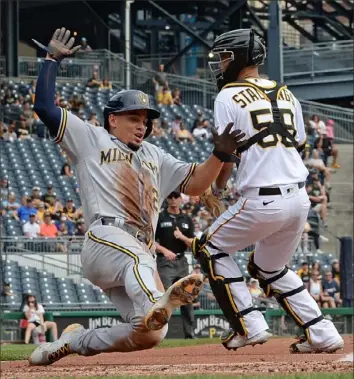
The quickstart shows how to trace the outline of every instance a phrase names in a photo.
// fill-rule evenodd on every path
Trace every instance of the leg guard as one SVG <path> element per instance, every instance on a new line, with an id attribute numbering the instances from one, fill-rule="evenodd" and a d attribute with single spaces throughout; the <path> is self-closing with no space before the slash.
<path id="1" fill-rule="evenodd" d="M 307 340 L 311 343 L 309 327 L 323 320 L 324 318 L 317 304 L 308 292 L 300 277 L 291 270 L 286 267 L 283 269 L 271 272 L 263 270 L 254 263 L 254 252 L 249 256 L 249 262 L 247 268 L 251 277 L 258 279 L 261 287 L 267 297 L 274 297 L 289 316 L 294 320 L 297 325 L 303 329 Z"/>
<path id="2" fill-rule="evenodd" d="M 207 276 L 215 297 L 223 313 L 233 330 L 228 339 L 230 339 L 236 334 L 247 336 L 247 331 L 243 317 L 245 315 L 253 311 L 255 309 L 252 307 L 239 311 L 234 301 L 230 288 L 230 283 L 239 282 L 244 282 L 244 277 L 230 278 L 226 278 L 220 275 L 216 275 L 214 267 L 216 260 L 229 256 L 228 254 L 221 252 L 217 254 L 210 254 L 207 248 L 209 244 L 212 248 L 216 249 L 209 241 L 206 245 L 206 234 L 204 234 L 199 241 L 196 237 L 193 241 L 192 248 L 193 256 L 199 260 L 202 269 Z"/>

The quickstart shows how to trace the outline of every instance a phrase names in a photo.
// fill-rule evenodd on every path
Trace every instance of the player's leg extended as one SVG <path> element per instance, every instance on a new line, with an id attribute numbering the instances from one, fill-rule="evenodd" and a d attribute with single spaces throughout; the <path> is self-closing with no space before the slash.
<path id="1" fill-rule="evenodd" d="M 238 348 L 246 345 L 266 342 L 268 335 L 266 331 L 268 326 L 262 314 L 253 308 L 251 296 L 238 265 L 229 255 L 252 244 L 258 235 L 269 232 L 267 226 L 260 230 L 254 219 L 252 210 L 247 205 L 247 200 L 241 198 L 238 203 L 231 207 L 222 215 L 216 221 L 210 228 L 207 236 L 203 236 L 199 242 L 196 238 L 192 247 L 194 255 L 198 258 L 204 272 L 208 275 L 210 284 L 217 301 L 232 329 L 223 339 L 223 343 L 226 348 Z M 230 341 L 237 335 L 232 344 Z"/>
<path id="2" fill-rule="evenodd" d="M 258 280 L 267 296 L 274 296 L 287 313 L 304 331 L 306 339 L 292 345 L 291 352 L 313 352 L 320 351 L 331 352 L 343 347 L 343 341 L 332 322 L 323 318 L 321 311 L 315 301 L 306 289 L 300 277 L 285 266 L 289 262 L 299 243 L 308 212 L 308 201 L 305 191 L 300 190 L 299 196 L 289 199 L 283 199 L 290 217 L 288 222 L 277 232 L 256 244 L 255 252 L 250 257 L 248 268 L 250 275 Z"/>

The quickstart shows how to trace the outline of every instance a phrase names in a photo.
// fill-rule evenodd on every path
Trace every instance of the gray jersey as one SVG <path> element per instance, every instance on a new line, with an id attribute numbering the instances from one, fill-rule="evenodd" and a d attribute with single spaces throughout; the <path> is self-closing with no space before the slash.
<path id="1" fill-rule="evenodd" d="M 95 220 L 101 217 L 117 217 L 122 219 L 127 223 L 145 231 L 152 238 L 156 229 L 160 207 L 165 198 L 174 190 L 184 191 L 196 167 L 195 163 L 189 164 L 176 159 L 171 155 L 164 152 L 157 147 L 144 141 L 138 151 L 134 152 L 101 127 L 95 127 L 63 109 L 60 127 L 55 140 L 65 150 L 75 167 L 85 222 L 89 226 Z"/>

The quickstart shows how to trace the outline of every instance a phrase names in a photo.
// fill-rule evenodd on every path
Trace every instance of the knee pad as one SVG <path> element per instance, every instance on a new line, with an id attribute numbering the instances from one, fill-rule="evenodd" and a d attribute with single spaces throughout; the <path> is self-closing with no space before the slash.
<path id="1" fill-rule="evenodd" d="M 297 325 L 303 329 L 307 340 L 311 343 L 309 331 L 309 327 L 323 320 L 323 316 L 315 301 L 308 292 L 300 277 L 294 272 L 286 267 L 276 271 L 265 271 L 255 264 L 254 259 L 254 251 L 250 255 L 247 268 L 250 275 L 259 281 L 260 286 L 267 297 L 274 297 L 287 314 L 294 320 Z"/>
<path id="2" fill-rule="evenodd" d="M 244 277 L 230 278 L 226 278 L 220 275 L 216 275 L 214 267 L 216 260 L 229 256 L 228 254 L 221 252 L 217 254 L 210 254 L 207 248 L 209 245 L 215 249 L 215 248 L 209 241 L 206 246 L 203 241 L 195 241 L 193 255 L 199 260 L 202 270 L 207 276 L 214 295 L 223 313 L 233 330 L 234 331 L 233 335 L 238 334 L 243 336 L 247 336 L 247 330 L 243 318 L 243 316 L 253 311 L 255 309 L 252 307 L 239 311 L 233 298 L 230 288 L 230 284 L 234 282 L 244 282 Z"/>

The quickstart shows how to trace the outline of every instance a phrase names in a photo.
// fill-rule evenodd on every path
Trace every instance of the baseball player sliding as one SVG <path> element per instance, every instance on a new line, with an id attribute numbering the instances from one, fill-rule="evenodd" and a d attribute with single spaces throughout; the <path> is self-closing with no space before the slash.
<path id="1" fill-rule="evenodd" d="M 160 208 L 164 200 L 172 191 L 177 190 L 190 195 L 198 195 L 205 191 L 218 176 L 224 162 L 232 160 L 232 154 L 240 144 L 244 134 L 239 131 L 230 132 L 232 124 L 228 125 L 222 134 L 214 133 L 214 150 L 208 160 L 201 164 L 188 164 L 178 160 L 144 140 L 152 132 L 152 120 L 159 117 L 160 113 L 151 107 L 147 94 L 137 90 L 120 91 L 110 99 L 104 110 L 104 128 L 97 128 L 54 104 L 56 73 L 62 59 L 73 55 L 80 47 L 74 47 L 74 38 L 70 38 L 70 32 L 64 28 L 56 30 L 47 48 L 35 40 L 39 46 L 48 52 L 37 82 L 35 111 L 48 128 L 52 137 L 67 153 L 75 167 L 83 209 L 85 222 L 88 226 L 81 257 L 85 277 L 103 290 L 115 305 L 126 323 L 109 328 L 86 330 L 79 324 L 69 325 L 57 341 L 42 345 L 33 352 L 29 359 L 30 365 L 48 365 L 72 353 L 89 356 L 105 352 L 127 352 L 152 348 L 163 340 L 167 331 L 167 325 L 173 309 L 192 302 L 202 288 L 203 276 L 194 274 L 180 280 L 164 291 L 156 270 L 154 243 L 154 236 Z"/>
<path id="2" fill-rule="evenodd" d="M 226 32 L 215 40 L 212 51 L 215 60 L 209 64 L 220 91 L 216 99 L 214 113 L 216 129 L 222 134 L 230 121 L 246 134 L 247 142 L 237 150 L 237 154 L 240 159 L 237 172 L 236 186 L 241 195 L 239 201 L 222 214 L 202 237 L 193 241 L 193 252 L 207 275 L 215 296 L 232 329 L 222 336 L 222 343 L 228 349 L 235 349 L 249 345 L 262 344 L 269 339 L 268 326 L 262 314 L 252 307 L 252 299 L 238 266 L 230 255 L 255 243 L 255 249 L 249 258 L 248 273 L 258 280 L 266 295 L 270 297 L 274 296 L 285 311 L 304 331 L 305 337 L 290 346 L 293 353 L 330 352 L 343 348 L 344 342 L 331 321 L 325 320 L 319 308 L 296 273 L 286 267 L 300 241 L 310 206 L 310 202 L 305 189 L 305 183 L 308 173 L 298 153 L 306 139 L 300 103 L 286 87 L 271 80 L 261 79 L 257 67 L 262 64 L 266 56 L 264 41 L 250 29 Z M 226 162 L 213 187 L 213 196 L 220 196 L 232 171 L 232 164 Z"/>

